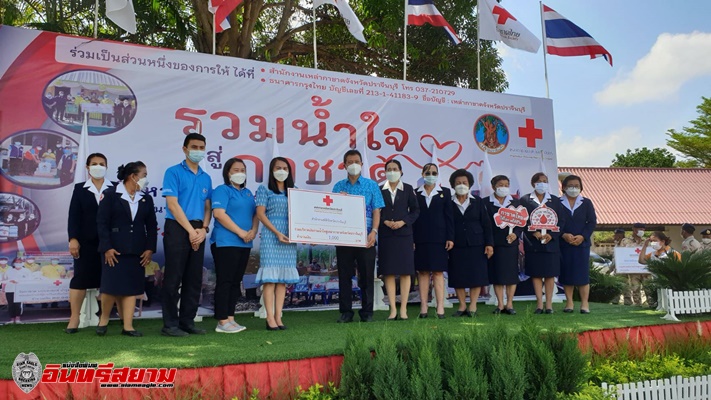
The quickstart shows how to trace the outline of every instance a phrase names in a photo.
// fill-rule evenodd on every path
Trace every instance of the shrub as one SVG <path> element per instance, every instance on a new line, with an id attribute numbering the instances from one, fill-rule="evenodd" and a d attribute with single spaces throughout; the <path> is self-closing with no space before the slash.
<path id="1" fill-rule="evenodd" d="M 316 383 L 309 387 L 307 390 L 303 390 L 300 385 L 297 387 L 295 400 L 331 400 L 338 396 L 338 390 L 332 382 L 329 382 L 327 388 L 324 388 L 322 384 Z"/>
<path id="2" fill-rule="evenodd" d="M 343 399 L 364 400 L 373 399 L 371 385 L 373 381 L 373 362 L 370 348 L 366 346 L 364 337 L 350 332 L 347 337 L 343 363 L 341 369 L 341 396 Z"/>
<path id="3" fill-rule="evenodd" d="M 649 354 L 643 360 L 626 360 L 622 361 L 614 360 L 609 360 L 598 365 L 592 370 L 592 381 L 597 384 L 604 382 L 611 384 L 638 382 L 650 380 L 664 379 L 679 375 L 685 377 L 705 375 L 711 372 L 711 366 L 683 359 L 676 355 L 669 355 L 665 356 L 658 354 Z"/>
<path id="4" fill-rule="evenodd" d="M 551 350 L 541 339 L 541 330 L 535 323 L 530 312 L 524 319 L 517 340 L 523 350 L 529 388 L 533 389 L 526 394 L 526 399 L 547 400 L 555 398 L 556 394 L 556 383 L 557 379 L 555 365 L 556 363 L 555 358 Z"/>
<path id="5" fill-rule="evenodd" d="M 483 359 L 477 357 L 477 353 L 473 351 L 473 341 L 463 338 L 456 341 L 449 350 L 451 354 L 451 369 L 446 369 L 445 376 L 445 398 L 453 400 L 463 399 L 480 400 L 487 400 L 489 387 L 487 377 L 481 365 Z"/>
<path id="6" fill-rule="evenodd" d="M 559 400 L 613 400 L 617 398 L 614 387 L 612 389 L 610 393 L 606 393 L 600 386 L 595 385 L 591 383 L 586 383 L 579 392 L 571 394 L 567 394 L 559 393 L 556 399 Z"/>
<path id="7" fill-rule="evenodd" d="M 406 363 L 397 348 L 397 344 L 392 336 L 388 334 L 384 334 L 376 341 L 374 364 L 374 368 L 373 393 L 378 400 L 396 400 L 410 398 L 410 383 L 408 379 L 408 368 Z"/>
<path id="8" fill-rule="evenodd" d="M 618 275 L 611 275 L 603 273 L 599 268 L 590 266 L 590 287 L 589 302 L 609 303 L 613 300 L 620 297 L 627 287 L 627 281 L 626 277 Z"/>
<path id="9" fill-rule="evenodd" d="M 493 349 L 491 361 L 492 368 L 490 378 L 490 398 L 500 400 L 523 400 L 526 392 L 527 386 L 526 372 L 523 351 L 520 344 L 512 340 L 507 341 L 499 344 Z"/>
<path id="10" fill-rule="evenodd" d="M 417 335 L 409 342 L 413 350 L 409 353 L 412 357 L 410 377 L 411 377 L 412 398 L 426 400 L 441 400 L 443 395 L 442 386 L 442 373 L 441 362 L 438 350 L 437 341 L 441 339 L 441 335 L 434 335 L 427 330 L 423 334 Z"/>
<path id="11" fill-rule="evenodd" d="M 677 291 L 688 291 L 702 289 L 711 289 L 711 251 L 700 251 L 695 253 L 683 252 L 680 260 L 673 256 L 668 257 L 656 260 L 649 260 L 647 267 L 649 272 L 655 276 L 654 282 L 658 287 L 667 288 Z"/>
<path id="12" fill-rule="evenodd" d="M 556 387 L 556 391 L 568 394 L 576 393 L 580 391 L 587 380 L 588 372 L 588 356 L 583 354 L 578 347 L 578 341 L 576 336 L 572 334 L 566 334 L 553 329 L 542 335 L 543 341 L 553 354 L 555 359 L 556 373 L 557 380 Z"/>

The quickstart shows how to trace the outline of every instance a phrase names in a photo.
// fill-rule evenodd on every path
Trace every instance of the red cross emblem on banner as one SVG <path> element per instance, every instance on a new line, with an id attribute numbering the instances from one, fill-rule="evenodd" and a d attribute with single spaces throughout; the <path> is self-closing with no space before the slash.
<path id="1" fill-rule="evenodd" d="M 327 195 L 321 200 L 328 206 L 329 206 L 335 201 L 328 195 Z"/>
<path id="2" fill-rule="evenodd" d="M 59 280 L 57 280 L 52 283 L 57 286 L 58 286 L 62 284 L 63 283 Z"/>
<path id="3" fill-rule="evenodd" d="M 527 147 L 536 148 L 536 140 L 542 139 L 543 135 L 541 130 L 543 129 L 535 128 L 535 123 L 533 119 L 526 119 L 526 123 L 525 127 L 518 127 L 519 137 L 526 139 L 526 143 Z"/>

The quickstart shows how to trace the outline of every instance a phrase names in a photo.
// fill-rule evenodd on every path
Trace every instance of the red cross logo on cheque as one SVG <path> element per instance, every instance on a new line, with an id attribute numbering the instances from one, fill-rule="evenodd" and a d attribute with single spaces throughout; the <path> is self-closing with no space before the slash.
<path id="1" fill-rule="evenodd" d="M 536 147 L 536 140 L 542 139 L 543 135 L 541 130 L 543 129 L 535 128 L 535 122 L 533 119 L 527 118 L 525 127 L 518 127 L 519 137 L 526 139 L 526 146 L 534 148 Z"/>
<path id="2" fill-rule="evenodd" d="M 52 283 L 57 286 L 61 285 L 62 282 L 59 280 L 57 280 Z"/>
<path id="3" fill-rule="evenodd" d="M 327 195 L 321 200 L 328 206 L 329 206 L 335 201 L 328 195 Z"/>

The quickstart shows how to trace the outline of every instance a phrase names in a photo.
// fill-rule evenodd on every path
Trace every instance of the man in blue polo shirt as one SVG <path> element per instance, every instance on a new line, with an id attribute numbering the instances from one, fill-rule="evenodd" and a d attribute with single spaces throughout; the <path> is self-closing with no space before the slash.
<path id="1" fill-rule="evenodd" d="M 185 336 L 189 334 L 204 334 L 205 330 L 194 327 L 194 321 L 198 308 L 202 281 L 205 241 L 211 216 L 211 204 L 212 184 L 210 176 L 199 167 L 199 162 L 204 158 L 206 143 L 204 136 L 196 133 L 191 133 L 185 137 L 182 149 L 186 158 L 179 164 L 169 168 L 165 173 L 162 191 L 162 196 L 166 198 L 167 208 L 164 231 L 165 270 L 163 280 L 163 292 L 162 310 L 164 326 L 161 333 L 166 336 Z M 180 311 L 176 306 L 180 300 Z"/>
<path id="2" fill-rule="evenodd" d="M 367 233 L 367 248 L 357 247 L 337 246 L 336 250 L 339 281 L 339 308 L 341 315 L 337 322 L 342 323 L 352 322 L 354 314 L 352 310 L 352 278 L 355 272 L 354 263 L 357 263 L 359 280 L 358 284 L 361 291 L 362 305 L 359 315 L 362 322 L 371 322 L 373 313 L 374 283 L 374 274 L 376 253 L 375 244 L 377 232 L 380 221 L 380 209 L 385 206 L 380 189 L 375 181 L 361 176 L 362 158 L 359 150 L 348 150 L 344 155 L 343 161 L 349 177 L 334 184 L 333 192 L 338 193 L 363 196 L 365 200 Z"/>

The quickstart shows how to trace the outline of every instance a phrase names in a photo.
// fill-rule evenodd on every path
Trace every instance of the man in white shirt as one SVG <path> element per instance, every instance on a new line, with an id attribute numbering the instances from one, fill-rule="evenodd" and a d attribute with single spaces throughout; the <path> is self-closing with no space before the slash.
<path id="1" fill-rule="evenodd" d="M 695 231 L 695 227 L 692 225 L 687 223 L 682 225 L 681 230 L 681 234 L 684 239 L 681 246 L 682 251 L 686 251 L 695 252 L 701 248 L 701 245 L 697 239 L 692 235 Z"/>

